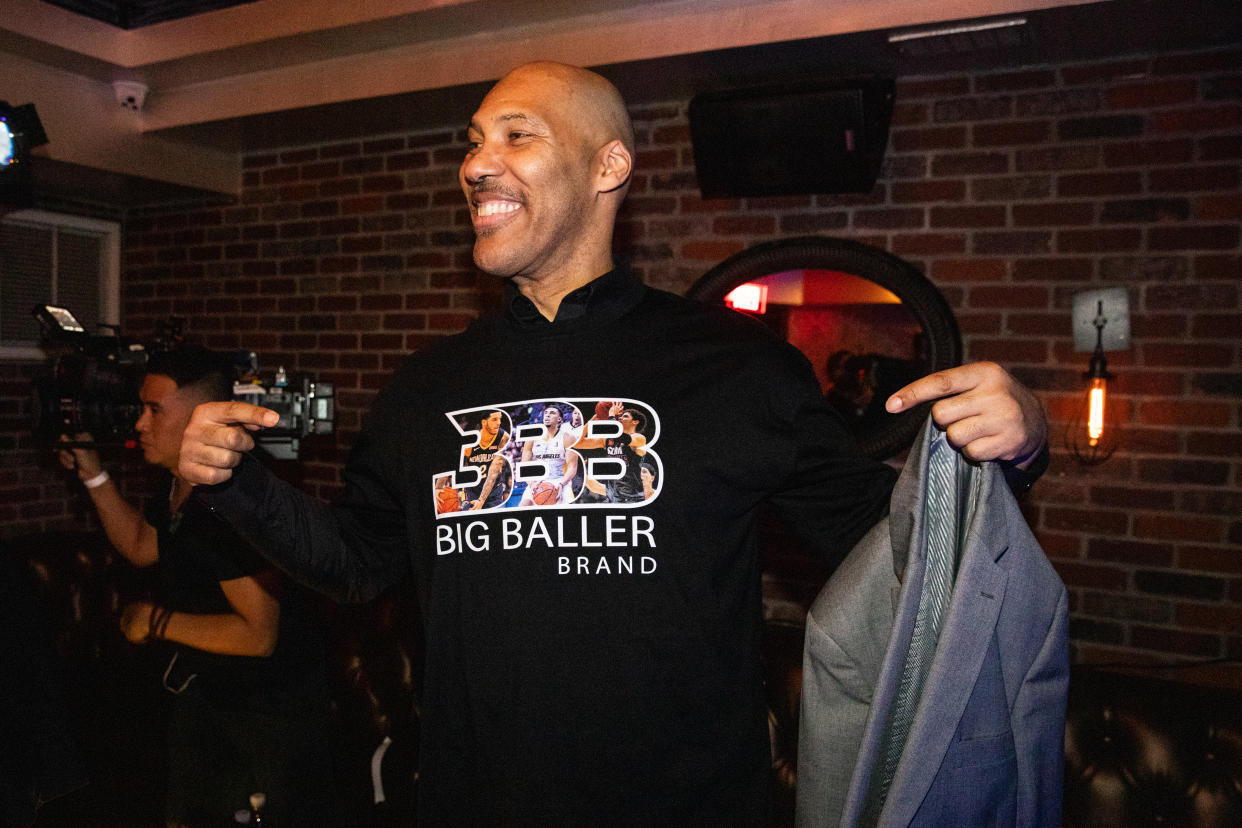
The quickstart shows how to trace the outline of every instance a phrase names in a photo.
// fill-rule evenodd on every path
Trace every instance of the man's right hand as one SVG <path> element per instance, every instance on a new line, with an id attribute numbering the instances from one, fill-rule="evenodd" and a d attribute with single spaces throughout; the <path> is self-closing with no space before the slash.
<path id="1" fill-rule="evenodd" d="M 242 454 L 252 449 L 255 443 L 249 432 L 277 425 L 280 416 L 275 411 L 246 403 L 230 401 L 205 403 L 197 406 L 184 433 L 181 446 L 178 471 L 182 478 L 194 485 L 212 485 L 227 481 L 232 475 L 232 471 L 241 461 Z"/>
<path id="2" fill-rule="evenodd" d="M 67 469 L 76 471 L 80 480 L 88 480 L 100 474 L 102 467 L 98 452 L 93 449 L 83 448 L 73 448 L 71 449 L 61 449 L 58 453 L 61 464 Z M 65 435 L 61 435 L 60 442 L 69 442 L 90 443 L 94 442 L 92 435 L 86 432 L 79 432 L 71 439 Z"/>

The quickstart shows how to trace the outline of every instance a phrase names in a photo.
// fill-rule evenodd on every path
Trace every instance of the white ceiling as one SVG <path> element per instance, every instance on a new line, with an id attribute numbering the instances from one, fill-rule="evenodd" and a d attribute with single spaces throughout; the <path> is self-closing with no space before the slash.
<path id="1" fill-rule="evenodd" d="M 1017 63 L 1172 46 L 1238 42 L 1238 0 L 798 0 L 351 0 L 263 0 L 126 31 L 37 0 L 6 0 L 0 19 L 0 98 L 15 104 L 35 101 L 51 140 L 44 153 L 60 162 L 224 192 L 236 192 L 240 183 L 238 151 L 463 122 L 484 86 L 523 61 L 544 58 L 597 67 L 633 99 L 688 95 L 705 88 L 849 70 L 911 75 L 988 62 Z M 901 55 L 886 39 L 890 33 L 1000 14 L 1027 18 L 1028 45 L 1021 49 L 915 58 Z M 117 112 L 111 82 L 136 80 L 150 87 L 142 112 Z"/>

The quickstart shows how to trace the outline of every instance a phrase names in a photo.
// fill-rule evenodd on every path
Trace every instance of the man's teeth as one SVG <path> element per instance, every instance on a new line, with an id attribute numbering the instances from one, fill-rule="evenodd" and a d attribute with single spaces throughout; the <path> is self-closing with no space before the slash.
<path id="1" fill-rule="evenodd" d="M 515 202 L 491 200 L 480 203 L 477 209 L 478 216 L 484 217 L 496 214 L 509 213 L 520 209 L 520 204 Z"/>

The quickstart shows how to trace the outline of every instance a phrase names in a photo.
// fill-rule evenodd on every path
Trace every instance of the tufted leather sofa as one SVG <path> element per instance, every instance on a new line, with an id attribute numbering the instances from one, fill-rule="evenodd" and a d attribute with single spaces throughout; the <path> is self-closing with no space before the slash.
<path id="1" fill-rule="evenodd" d="M 74 677 L 69 692 L 75 730 L 95 783 L 42 808 L 37 828 L 137 828 L 158 826 L 164 756 L 159 732 L 166 699 L 158 687 L 159 664 L 149 663 L 145 649 L 127 644 L 117 631 L 116 618 L 123 601 L 150 591 L 145 575 L 118 561 L 102 537 L 90 533 L 10 540 L 0 550 L 16 558 L 50 611 L 58 649 Z M 1072 679 L 1066 742 L 1065 826 L 1240 826 L 1242 818 L 1242 681 L 1211 686 L 1180 680 L 1077 668 Z M 360 826 L 409 826 L 415 824 L 419 709 L 418 692 L 421 630 L 412 588 L 402 588 L 358 608 L 324 604 L 333 630 L 334 730 L 342 789 Z M 764 580 L 765 609 L 764 650 L 773 759 L 774 825 L 791 825 L 796 781 L 797 718 L 801 678 L 802 617 L 824 578 L 825 568 L 798 557 L 770 554 Z"/>

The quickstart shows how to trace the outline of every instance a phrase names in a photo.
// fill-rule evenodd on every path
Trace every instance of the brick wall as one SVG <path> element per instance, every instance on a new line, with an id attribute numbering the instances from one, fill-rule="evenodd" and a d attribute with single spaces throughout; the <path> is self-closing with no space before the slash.
<path id="1" fill-rule="evenodd" d="M 1040 393 L 1053 419 L 1055 460 L 1026 505 L 1029 518 L 1070 589 L 1078 658 L 1094 660 L 1242 656 L 1242 361 L 1239 353 L 1242 192 L 1242 53 L 1233 50 L 901 79 L 885 173 L 870 195 L 702 200 L 695 185 L 685 101 L 631 102 L 641 145 L 631 195 L 619 226 L 618 246 L 649 284 L 682 293 L 711 266 L 752 244 L 782 237 L 819 233 L 864 241 L 900 255 L 923 269 L 948 297 L 962 329 L 967 358 L 998 360 Z M 470 267 L 470 229 L 454 179 L 464 137 L 444 129 L 258 153 L 245 158 L 245 191 L 237 206 L 131 218 L 125 233 L 124 320 L 130 333 L 144 333 L 169 314 L 189 316 L 191 336 L 216 347 L 256 349 L 268 373 L 279 364 L 337 384 L 340 410 L 338 435 L 309 442 L 296 475 L 303 486 L 327 498 L 337 490 L 339 465 L 370 399 L 405 352 L 450 331 L 497 298 L 497 284 Z M 1074 291 L 1105 286 L 1129 289 L 1134 348 L 1109 355 L 1124 423 L 1121 449 L 1102 466 L 1084 467 L 1061 448 L 1065 422 L 1075 408 L 1087 355 L 1073 352 L 1069 308 Z M 36 506 L 28 520 L 65 521 L 68 507 L 5 465 L 0 483 L 9 517 L 24 497 Z M 6 416 L 15 384 L 5 373 L 0 392 Z"/>

